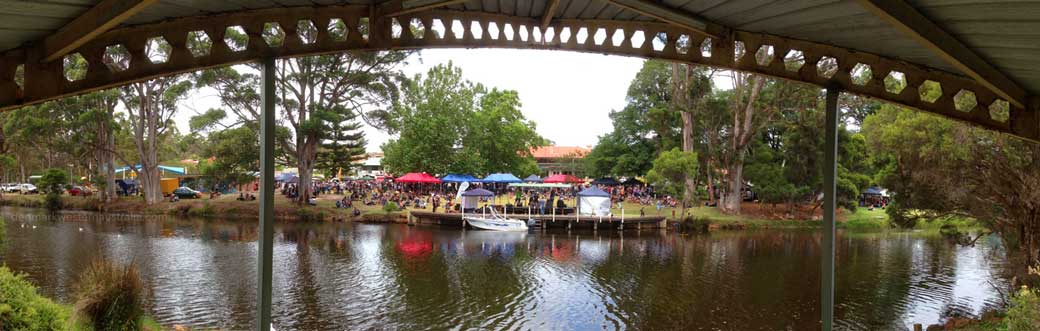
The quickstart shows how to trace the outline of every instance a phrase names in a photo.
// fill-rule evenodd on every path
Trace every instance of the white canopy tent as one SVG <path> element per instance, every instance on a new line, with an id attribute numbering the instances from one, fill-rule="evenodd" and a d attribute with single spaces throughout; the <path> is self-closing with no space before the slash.
<path id="1" fill-rule="evenodd" d="M 579 215 L 604 216 L 609 216 L 611 213 L 610 209 L 611 205 L 610 194 L 596 187 L 590 187 L 578 193 L 578 211 Z"/>

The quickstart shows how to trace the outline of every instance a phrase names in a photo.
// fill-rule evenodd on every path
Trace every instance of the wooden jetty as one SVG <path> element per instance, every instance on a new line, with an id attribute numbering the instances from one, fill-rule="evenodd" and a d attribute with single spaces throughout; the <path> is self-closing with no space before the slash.
<path id="1" fill-rule="evenodd" d="M 523 220 L 532 219 L 536 221 L 535 227 L 546 229 L 567 229 L 606 230 L 610 229 L 617 230 L 630 230 L 659 229 L 667 227 L 666 217 L 660 216 L 626 217 L 615 216 L 609 217 L 605 216 L 547 215 L 509 214 L 508 217 Z M 409 225 L 427 225 L 463 228 L 464 224 L 461 213 L 451 213 L 420 211 L 413 210 L 409 212 L 407 221 Z M 468 213 L 465 215 L 477 215 L 480 213 L 472 214 Z"/>

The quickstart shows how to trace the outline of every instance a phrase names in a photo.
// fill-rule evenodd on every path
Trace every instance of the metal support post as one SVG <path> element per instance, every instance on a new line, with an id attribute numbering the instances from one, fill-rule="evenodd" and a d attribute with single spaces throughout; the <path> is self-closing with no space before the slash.
<path id="1" fill-rule="evenodd" d="M 821 249 L 821 303 L 822 331 L 833 331 L 834 284 L 835 262 L 835 218 L 836 196 L 837 142 L 839 119 L 839 112 L 837 101 L 840 91 L 833 87 L 828 87 L 826 93 L 825 138 L 823 172 L 823 191 L 824 199 L 823 222 L 823 231 Z"/>
<path id="2" fill-rule="evenodd" d="M 266 58 L 262 60 L 262 102 L 260 132 L 260 178 L 259 223 L 257 287 L 257 329 L 261 331 L 271 331 L 273 236 L 274 210 L 274 160 L 275 144 L 274 140 L 275 130 L 275 58 Z"/>

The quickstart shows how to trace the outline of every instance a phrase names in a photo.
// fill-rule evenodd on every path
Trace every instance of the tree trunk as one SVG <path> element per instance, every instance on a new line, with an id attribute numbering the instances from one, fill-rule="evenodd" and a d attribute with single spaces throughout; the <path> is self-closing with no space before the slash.
<path id="1" fill-rule="evenodd" d="M 312 180 L 314 161 L 316 154 L 316 143 L 307 142 L 300 145 L 297 156 L 297 163 L 299 174 L 299 184 L 298 188 L 299 196 L 297 202 L 300 205 L 306 205 L 310 198 L 313 192 L 312 187 Z"/>
<path id="2" fill-rule="evenodd" d="M 732 213 L 740 213 L 741 209 L 740 206 L 743 199 L 742 189 L 743 187 L 742 179 L 743 163 L 743 154 L 741 151 L 738 157 L 738 162 L 728 169 L 728 181 L 729 187 L 726 196 L 723 200 L 725 207 L 724 209 Z"/>
<path id="3" fill-rule="evenodd" d="M 682 125 L 682 145 L 684 152 L 694 152 L 693 133 L 693 114 L 689 111 L 681 111 Z M 684 207 L 682 217 L 685 217 L 685 211 L 687 204 L 698 201 L 696 183 L 696 178 L 697 172 L 685 173 L 685 192 L 683 202 Z"/>

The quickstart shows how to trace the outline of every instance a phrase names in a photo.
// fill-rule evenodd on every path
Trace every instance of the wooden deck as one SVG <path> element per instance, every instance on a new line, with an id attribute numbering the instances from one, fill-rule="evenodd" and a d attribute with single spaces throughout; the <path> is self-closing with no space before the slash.
<path id="1" fill-rule="evenodd" d="M 533 215 L 529 216 L 525 214 L 508 214 L 509 217 L 519 219 L 534 219 L 539 223 L 535 227 L 546 229 L 571 229 L 604 230 L 610 229 L 617 230 L 636 230 L 665 228 L 667 225 L 665 217 L 661 216 L 631 217 L 610 217 L 563 215 Z M 448 213 L 420 211 L 410 211 L 408 215 L 408 225 L 427 225 L 463 228 L 462 213 Z M 478 215 L 468 213 L 466 215 Z"/>

